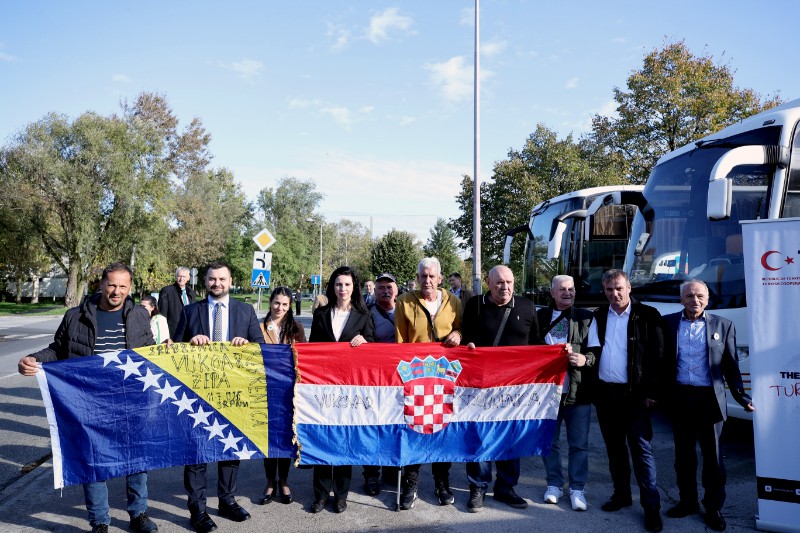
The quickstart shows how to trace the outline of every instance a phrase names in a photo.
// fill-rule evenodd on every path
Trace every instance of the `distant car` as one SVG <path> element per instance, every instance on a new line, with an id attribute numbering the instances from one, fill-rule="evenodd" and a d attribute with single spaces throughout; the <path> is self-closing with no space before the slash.
<path id="1" fill-rule="evenodd" d="M 314 295 L 311 293 L 303 293 L 302 296 L 302 300 L 305 301 L 313 301 L 314 299 Z"/>

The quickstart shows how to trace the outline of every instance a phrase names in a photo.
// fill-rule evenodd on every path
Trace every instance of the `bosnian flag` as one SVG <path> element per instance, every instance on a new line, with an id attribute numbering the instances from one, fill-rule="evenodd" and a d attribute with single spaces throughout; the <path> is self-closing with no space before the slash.
<path id="1" fill-rule="evenodd" d="M 113 478 L 133 473 L 167 467 L 227 460 L 272 457 L 294 457 L 291 404 L 294 381 L 294 359 L 290 346 L 249 344 L 237 347 L 224 343 L 196 346 L 182 344 L 160 345 L 45 363 L 37 374 L 50 426 L 55 488 Z"/>
<path id="2" fill-rule="evenodd" d="M 447 348 L 435 343 L 405 344 L 366 344 L 353 348 L 345 343 L 308 343 L 296 345 L 298 381 L 295 390 L 296 429 L 302 464 L 355 465 L 360 464 L 400 466 L 417 463 L 487 461 L 548 454 L 557 416 L 567 364 L 560 346 L 523 346 L 468 349 L 464 347 Z"/>

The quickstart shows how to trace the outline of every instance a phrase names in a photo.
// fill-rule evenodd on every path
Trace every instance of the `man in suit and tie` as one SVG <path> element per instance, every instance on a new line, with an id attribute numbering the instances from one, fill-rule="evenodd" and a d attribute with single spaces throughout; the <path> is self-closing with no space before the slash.
<path id="1" fill-rule="evenodd" d="M 265 343 L 256 314 L 252 307 L 229 297 L 231 281 L 231 269 L 223 262 L 213 262 L 208 265 L 205 280 L 208 297 L 184 308 L 173 339 L 177 342 L 189 342 L 194 345 L 206 345 L 212 342 L 229 342 L 236 347 L 252 342 Z M 198 533 L 207 533 L 216 529 L 216 525 L 206 511 L 206 464 L 185 465 L 184 484 L 188 494 L 188 505 L 191 515 L 191 524 Z M 219 515 L 238 522 L 249 520 L 250 514 L 235 501 L 236 481 L 239 464 L 238 459 L 218 462 L 218 481 Z"/>
<path id="2" fill-rule="evenodd" d="M 195 291 L 187 284 L 190 278 L 190 270 L 186 267 L 180 267 L 176 270 L 175 277 L 175 283 L 164 287 L 160 290 L 159 295 L 158 307 L 162 315 L 166 316 L 170 338 L 175 338 L 174 335 L 184 307 L 195 301 Z"/>
<path id="3" fill-rule="evenodd" d="M 671 518 L 681 518 L 699 512 L 696 475 L 697 469 L 696 446 L 698 442 L 703 456 L 702 482 L 704 490 L 705 521 L 708 528 L 722 532 L 727 525 L 720 511 L 725 501 L 725 470 L 719 440 L 727 414 L 725 386 L 726 381 L 735 400 L 749 412 L 755 411 L 750 397 L 745 393 L 738 363 L 734 325 L 731 321 L 704 311 L 708 304 L 709 292 L 705 282 L 691 279 L 680 286 L 680 296 L 684 311 L 664 316 L 667 327 L 665 357 L 666 399 L 672 413 L 676 471 L 680 502 L 665 513 Z"/>

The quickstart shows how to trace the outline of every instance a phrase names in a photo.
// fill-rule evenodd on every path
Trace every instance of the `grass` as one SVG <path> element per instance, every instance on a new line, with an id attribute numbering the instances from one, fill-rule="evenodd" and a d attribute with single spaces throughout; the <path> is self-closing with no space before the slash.
<path id="1" fill-rule="evenodd" d="M 0 316 L 26 315 L 47 316 L 54 316 L 63 315 L 66 310 L 62 303 L 49 301 L 36 304 L 26 303 L 17 304 L 13 302 L 0 302 Z"/>

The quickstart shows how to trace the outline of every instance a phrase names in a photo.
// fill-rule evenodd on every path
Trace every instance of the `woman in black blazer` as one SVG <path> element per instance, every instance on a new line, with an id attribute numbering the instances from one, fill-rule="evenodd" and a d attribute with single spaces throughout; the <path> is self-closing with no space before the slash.
<path id="1" fill-rule="evenodd" d="M 318 308 L 314 314 L 309 338 L 309 342 L 349 342 L 351 346 L 355 347 L 366 342 L 374 342 L 372 321 L 360 291 L 360 282 L 356 272 L 351 267 L 343 266 L 336 269 L 331 275 L 326 290 L 328 304 Z M 352 466 L 314 466 L 313 478 L 314 501 L 309 512 L 320 513 L 327 503 L 328 495 L 333 487 L 335 496 L 334 505 L 335 512 L 340 513 L 345 511 L 347 507 L 346 502 L 352 475 Z"/>

